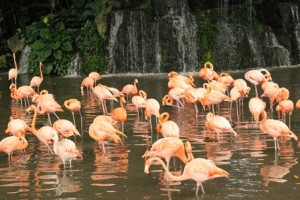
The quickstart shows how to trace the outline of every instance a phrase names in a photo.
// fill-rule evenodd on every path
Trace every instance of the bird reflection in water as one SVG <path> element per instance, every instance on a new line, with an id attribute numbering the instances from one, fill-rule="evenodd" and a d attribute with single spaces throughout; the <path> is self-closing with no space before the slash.
<path id="1" fill-rule="evenodd" d="M 120 145 L 111 144 L 107 145 L 107 150 L 104 154 L 103 152 L 100 148 L 96 147 L 94 149 L 95 160 L 94 163 L 95 169 L 91 173 L 91 177 L 92 181 L 91 185 L 96 186 L 100 186 L 100 187 L 104 186 L 108 187 L 113 186 L 117 184 L 117 179 L 125 179 L 129 178 L 125 175 L 128 171 L 128 149 L 127 145 Z"/>
<path id="2" fill-rule="evenodd" d="M 285 176 L 289 173 L 291 168 L 298 163 L 297 159 L 294 156 L 295 153 L 292 144 L 288 141 L 284 141 L 286 142 L 280 142 L 280 149 L 278 153 L 275 157 L 275 159 L 271 165 L 265 165 L 260 169 L 260 173 L 263 179 L 263 184 L 265 193 L 266 192 L 268 192 L 268 187 L 270 183 L 270 182 L 283 183 L 287 181 L 287 179 L 284 179 L 284 175 Z"/>

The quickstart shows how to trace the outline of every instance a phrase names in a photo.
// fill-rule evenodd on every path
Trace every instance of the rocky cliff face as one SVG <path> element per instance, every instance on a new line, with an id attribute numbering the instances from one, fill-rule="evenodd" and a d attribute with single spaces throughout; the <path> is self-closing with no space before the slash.
<path id="1" fill-rule="evenodd" d="M 239 69 L 259 67 L 268 67 L 285 65 L 298 64 L 300 59 L 300 51 L 299 18 L 298 14 L 299 8 L 299 2 L 297 1 L 287 3 L 278 1 L 276 2 L 266 0 L 258 1 L 252 4 L 251 0 L 240 1 L 240 5 L 231 5 L 229 1 L 216 1 L 212 8 L 190 8 L 191 4 L 186 0 L 151 0 L 152 9 L 150 13 L 143 10 L 120 10 L 111 12 L 109 16 L 109 64 L 110 72 L 115 73 L 128 73 L 132 72 L 145 73 L 151 73 L 168 72 L 172 70 L 180 72 L 197 71 L 204 64 L 199 62 L 203 56 L 203 51 L 201 51 L 201 30 L 204 26 L 201 22 L 198 17 L 201 13 L 201 9 L 210 9 L 217 13 L 211 21 L 217 27 L 218 31 L 216 42 L 212 47 L 213 57 L 213 61 L 217 70 Z M 233 20 L 230 20 L 230 11 L 237 6 L 247 6 L 253 10 L 249 14 L 248 23 L 237 23 Z M 259 29 L 253 25 L 253 16 L 256 12 L 255 18 L 260 22 L 263 28 Z"/>

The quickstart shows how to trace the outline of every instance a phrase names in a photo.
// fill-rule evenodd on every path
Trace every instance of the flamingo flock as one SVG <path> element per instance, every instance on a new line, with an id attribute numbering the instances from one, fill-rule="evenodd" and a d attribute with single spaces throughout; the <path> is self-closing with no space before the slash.
<path id="1" fill-rule="evenodd" d="M 121 145 L 126 142 L 127 135 L 123 125 L 127 122 L 128 109 L 133 106 L 138 119 L 148 121 L 151 132 L 151 144 L 146 148 L 144 153 L 141 157 L 145 159 L 144 172 L 150 174 L 150 166 L 158 162 L 165 170 L 167 181 L 182 181 L 191 179 L 197 182 L 196 195 L 200 186 L 203 194 L 204 192 L 203 182 L 212 179 L 222 177 L 229 178 L 229 173 L 219 167 L 211 160 L 203 158 L 194 158 L 192 144 L 188 139 L 182 139 L 182 131 L 176 120 L 167 112 L 161 112 L 161 106 L 171 106 L 179 112 L 192 104 L 196 116 L 190 115 L 205 123 L 205 132 L 217 135 L 215 142 L 222 142 L 224 133 L 231 133 L 238 141 L 239 135 L 235 129 L 231 109 L 235 101 L 238 119 L 244 104 L 244 98 L 250 98 L 248 106 L 249 111 L 253 117 L 253 126 L 260 130 L 262 134 L 273 138 L 275 153 L 280 150 L 279 137 L 298 141 L 298 137 L 291 129 L 291 116 L 294 108 L 300 110 L 300 100 L 295 103 L 289 97 L 289 92 L 287 88 L 281 87 L 273 81 L 271 74 L 267 69 L 257 69 L 246 71 L 244 78 L 235 79 L 228 72 L 217 73 L 212 63 L 206 62 L 198 73 L 198 77 L 205 83 L 201 86 L 196 86 L 194 82 L 194 76 L 192 72 L 185 76 L 172 71 L 167 76 L 168 82 L 166 86 L 168 92 L 160 99 L 148 98 L 147 91 L 139 89 L 137 77 L 133 80 L 133 84 L 128 84 L 119 89 L 100 83 L 101 77 L 99 73 L 93 72 L 83 79 L 78 87 L 82 95 L 86 95 L 90 98 L 96 99 L 102 114 L 94 118 L 88 129 L 89 137 L 99 144 L 99 147 L 104 153 L 110 149 L 105 148 L 105 143 L 110 142 Z M 26 132 L 33 134 L 39 142 L 47 147 L 49 153 L 58 156 L 61 160 L 65 169 L 67 161 L 72 168 L 72 161 L 83 157 L 73 140 L 83 136 L 75 122 L 75 112 L 79 113 L 81 120 L 80 127 L 82 127 L 81 101 L 74 98 L 64 100 L 64 108 L 56 101 L 55 95 L 50 93 L 45 89 L 39 91 L 43 80 L 42 69 L 42 62 L 39 63 L 40 76 L 33 77 L 31 83 L 17 88 L 17 75 L 13 76 L 9 73 L 8 79 L 13 81 L 10 87 L 12 101 L 20 102 L 20 107 L 24 104 L 26 112 L 34 113 L 30 124 L 21 119 L 11 117 L 5 133 L 10 135 L 0 141 L 0 152 L 5 152 L 8 156 L 9 163 L 14 152 L 26 149 L 29 144 L 26 139 Z M 177 176 L 170 172 L 170 159 L 178 157 L 184 165 L 182 174 Z M 48 116 L 47 124 L 37 129 L 36 120 L 39 116 L 44 114 Z M 61 119 L 56 112 L 63 112 L 65 108 L 71 112 L 73 120 Z M 223 116 L 220 110 L 221 105 L 228 107 L 229 114 Z M 198 119 L 198 112 L 205 113 L 205 119 Z M 255 90 L 255 96 L 249 97 L 252 85 Z M 277 119 L 273 116 L 273 107 L 278 112 Z M 56 120 L 52 123 L 50 114 L 56 115 Z M 263 94 L 259 95 L 258 88 L 261 84 Z M 152 134 L 157 134 L 156 141 Z M 268 102 L 264 101 L 264 97 L 268 98 Z M 286 114 L 290 118 L 287 123 Z M 18 70 L 16 65 L 14 71 Z M 118 103 L 114 106 L 114 101 Z M 107 107 L 108 103 L 112 106 Z"/>

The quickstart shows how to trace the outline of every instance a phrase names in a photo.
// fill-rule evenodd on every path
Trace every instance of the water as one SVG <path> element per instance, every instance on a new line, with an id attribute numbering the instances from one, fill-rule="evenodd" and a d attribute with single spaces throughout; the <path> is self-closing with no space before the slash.
<path id="1" fill-rule="evenodd" d="M 204 119 L 206 112 L 201 111 L 196 118 L 193 105 L 186 105 L 184 109 L 179 110 L 173 107 L 161 107 L 161 112 L 169 111 L 171 119 L 178 123 L 181 131 L 181 139 L 191 141 L 194 156 L 212 159 L 218 166 L 228 171 L 230 175 L 228 179 L 222 178 L 212 180 L 204 183 L 205 194 L 201 198 L 201 191 L 198 198 L 195 196 L 196 184 L 193 180 L 169 183 L 164 180 L 164 173 L 160 166 L 151 166 L 151 176 L 144 174 L 144 161 L 141 157 L 151 142 L 151 134 L 149 122 L 137 116 L 132 106 L 127 105 L 128 117 L 124 129 L 127 136 L 122 146 L 111 143 L 106 144 L 107 150 L 105 155 L 94 140 L 89 137 L 88 128 L 94 118 L 102 112 L 96 99 L 86 93 L 82 95 L 80 91 L 80 84 L 83 77 L 62 78 L 58 77 L 45 77 L 40 89 L 45 89 L 54 94 L 57 101 L 62 105 L 64 100 L 71 98 L 78 98 L 82 103 L 83 126 L 81 129 L 78 113 L 76 116 L 78 128 L 83 135 L 82 139 L 78 138 L 74 139 L 78 148 L 83 154 L 83 159 L 74 161 L 72 168 L 64 168 L 61 160 L 57 157 L 49 154 L 44 146 L 38 143 L 37 139 L 29 133 L 25 136 L 29 142 L 25 156 L 19 153 L 15 153 L 12 162 L 8 165 L 6 153 L 0 153 L 0 195 L 9 199 L 91 199 L 99 198 L 110 199 L 243 199 L 299 199 L 300 182 L 299 149 L 294 141 L 280 140 L 281 149 L 276 160 L 275 157 L 272 138 L 264 134 L 256 127 L 251 125 L 252 121 L 247 106 L 248 100 L 245 100 L 245 106 L 241 122 L 233 114 L 233 127 L 239 135 L 235 139 L 229 134 L 225 134 L 221 143 L 215 140 L 214 135 L 204 131 Z M 1 115 L 0 123 L 1 139 L 7 136 L 4 132 L 7 126 L 9 116 L 12 114 L 31 123 L 32 114 L 27 115 L 22 107 L 9 98 L 9 82 L 6 75 L 1 75 L 0 95 Z M 299 84 L 300 76 L 300 67 L 270 69 L 274 81 L 290 90 L 290 99 L 295 102 L 300 96 Z M 137 75 L 139 81 L 138 88 L 145 90 L 148 94 L 148 98 L 155 98 L 159 100 L 167 93 L 167 74 L 154 75 Z M 121 76 L 105 76 L 99 81 L 106 85 L 120 89 L 126 84 L 132 84 L 136 75 Z M 295 110 L 292 116 L 292 130 L 300 137 L 300 111 Z M 179 174 L 184 165 L 181 161 L 176 159 L 175 161 L 171 160 L 171 169 Z M 26 75 L 20 75 L 18 86 L 29 84 L 30 77 Z M 37 128 L 46 124 L 47 116 L 38 115 Z M 58 113 L 59 117 L 72 120 L 72 114 L 64 108 L 64 112 Z M 228 117 L 228 109 L 225 103 L 221 105 L 221 115 Z M 232 72 L 233 78 L 241 78 L 245 72 Z M 195 77 L 197 86 L 202 85 L 203 81 Z M 112 105 L 107 104 L 108 110 L 119 105 L 115 103 Z M 254 89 L 252 85 L 250 97 L 254 95 Z M 153 140 L 156 140 L 156 132 L 153 132 Z M 54 122 L 55 117 L 51 116 Z"/>

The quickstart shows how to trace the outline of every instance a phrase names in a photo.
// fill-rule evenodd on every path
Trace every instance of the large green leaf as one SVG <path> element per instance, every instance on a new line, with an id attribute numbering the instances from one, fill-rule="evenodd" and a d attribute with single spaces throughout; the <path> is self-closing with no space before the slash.
<path id="1" fill-rule="evenodd" d="M 52 49 L 50 48 L 46 48 L 48 49 L 44 49 L 39 52 L 38 56 L 38 60 L 40 61 L 44 61 L 49 57 L 50 57 L 52 53 Z"/>
<path id="2" fill-rule="evenodd" d="M 49 38 L 50 40 L 51 34 L 49 29 L 41 29 L 40 32 L 40 36 L 43 38 L 48 40 Z"/>
<path id="3" fill-rule="evenodd" d="M 61 46 L 61 42 L 59 41 L 55 41 L 50 44 L 51 48 L 55 50 L 59 48 Z"/>
<path id="4" fill-rule="evenodd" d="M 56 59 L 61 60 L 62 58 L 62 51 L 58 49 L 54 51 L 53 54 Z"/>
<path id="5" fill-rule="evenodd" d="M 31 46 L 31 48 L 35 50 L 39 50 L 45 48 L 46 46 L 46 44 L 42 41 L 40 40 L 36 40 Z"/>
<path id="6" fill-rule="evenodd" d="M 73 48 L 72 47 L 71 42 L 67 41 L 63 43 L 62 48 L 63 51 L 72 51 Z"/>
<path id="7" fill-rule="evenodd" d="M 65 30 L 65 26 L 63 22 L 58 22 L 55 27 L 56 27 L 57 30 Z"/>

